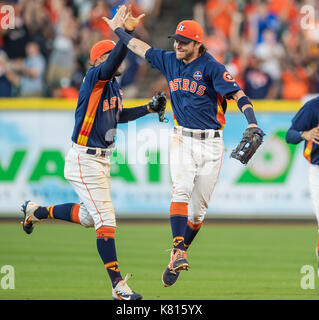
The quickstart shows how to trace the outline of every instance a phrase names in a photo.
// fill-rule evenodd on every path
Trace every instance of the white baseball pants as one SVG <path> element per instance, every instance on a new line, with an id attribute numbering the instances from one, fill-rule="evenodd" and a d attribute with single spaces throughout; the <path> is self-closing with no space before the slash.
<path id="1" fill-rule="evenodd" d="M 224 150 L 224 145 L 222 137 L 222 131 L 218 130 L 220 137 L 214 137 L 216 130 L 205 130 L 208 134 L 207 139 L 200 139 L 193 137 L 183 135 L 183 131 L 190 132 L 197 134 L 204 131 L 189 129 L 178 126 L 172 136 L 170 147 L 170 169 L 173 187 L 172 202 L 178 202 L 189 203 L 189 207 L 188 220 L 193 224 L 198 224 L 203 221 L 207 211 L 208 205 L 219 175 L 222 163 Z"/>
<path id="2" fill-rule="evenodd" d="M 93 155 L 86 153 L 87 148 L 79 145 L 74 144 L 67 154 L 65 161 L 64 176 L 71 184 L 78 195 L 80 202 L 79 219 L 82 226 L 89 227 L 95 227 L 96 230 L 103 226 L 107 226 L 116 227 L 116 223 L 115 214 L 110 194 L 110 160 L 109 156 Z"/>

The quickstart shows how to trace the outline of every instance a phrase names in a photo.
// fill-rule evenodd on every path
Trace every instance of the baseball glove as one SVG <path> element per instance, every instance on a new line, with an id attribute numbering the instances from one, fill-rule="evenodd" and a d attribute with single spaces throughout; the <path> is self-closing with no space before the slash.
<path id="1" fill-rule="evenodd" d="M 163 122 L 166 118 L 165 119 L 165 114 L 166 104 L 167 100 L 165 92 L 159 92 L 154 96 L 152 97 L 148 105 L 150 109 L 157 113 L 158 113 L 160 123 L 161 122 Z"/>
<path id="2" fill-rule="evenodd" d="M 238 145 L 232 152 L 230 157 L 231 157 L 240 161 L 241 163 L 246 165 L 256 151 L 262 143 L 263 141 L 263 136 L 265 136 L 265 133 L 260 129 L 255 127 L 253 128 L 247 128 L 243 135 L 242 139 Z"/>

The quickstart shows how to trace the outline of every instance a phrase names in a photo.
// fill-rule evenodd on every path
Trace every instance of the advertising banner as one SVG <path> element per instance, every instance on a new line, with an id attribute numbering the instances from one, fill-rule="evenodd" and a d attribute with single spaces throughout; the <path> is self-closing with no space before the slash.
<path id="1" fill-rule="evenodd" d="M 243 166 L 239 161 L 229 158 L 232 149 L 238 144 L 247 125 L 246 119 L 238 112 L 226 113 L 226 125 L 224 131 L 225 150 L 223 163 L 219 178 L 209 205 L 207 217 L 313 217 L 313 212 L 308 185 L 308 163 L 303 157 L 303 145 L 288 145 L 285 141 L 285 135 L 294 113 L 279 113 L 261 112 L 257 114 L 259 124 L 266 134 L 264 143 L 247 166 Z M 20 207 L 23 202 L 29 199 L 42 205 L 48 205 L 79 201 L 71 186 L 64 178 L 64 158 L 72 144 L 71 139 L 74 123 L 74 111 L 39 111 L 0 111 L 0 216 L 21 216 Z M 173 126 L 172 113 L 167 113 L 168 123 L 160 123 L 156 114 L 150 114 L 133 122 L 118 125 L 115 151 L 111 158 L 111 193 L 115 210 L 119 216 L 168 216 L 172 189 L 169 168 L 169 144 Z"/>

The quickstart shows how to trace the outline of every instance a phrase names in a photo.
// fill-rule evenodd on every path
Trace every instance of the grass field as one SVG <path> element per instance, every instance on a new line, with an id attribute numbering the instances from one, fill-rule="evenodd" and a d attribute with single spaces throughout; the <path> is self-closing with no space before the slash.
<path id="1" fill-rule="evenodd" d="M 257 299 L 272 300 L 319 299 L 318 290 L 318 279 L 316 278 L 316 288 L 311 290 L 301 289 L 300 282 L 303 275 L 300 271 L 303 265 L 317 266 L 314 251 L 317 235 L 315 224 L 295 225 L 205 224 L 189 250 L 188 257 L 191 268 L 188 272 L 183 271 L 177 284 L 170 288 L 163 288 L 161 281 L 161 274 L 169 259 L 169 252 L 165 250 L 171 248 L 171 234 L 168 222 L 140 223 L 127 223 L 119 221 L 116 236 L 118 257 L 122 276 L 129 272 L 135 274 L 129 281 L 130 287 L 143 295 L 145 300 L 204 300 Z M 18 222 L 4 223 L 0 221 L 0 268 L 4 265 L 12 265 L 15 270 L 15 290 L 0 290 L 0 299 L 111 299 L 111 287 L 106 272 L 97 252 L 95 241 L 95 233 L 93 229 L 86 229 L 77 225 L 62 223 L 46 222 L 36 226 L 32 235 L 26 235 Z"/>

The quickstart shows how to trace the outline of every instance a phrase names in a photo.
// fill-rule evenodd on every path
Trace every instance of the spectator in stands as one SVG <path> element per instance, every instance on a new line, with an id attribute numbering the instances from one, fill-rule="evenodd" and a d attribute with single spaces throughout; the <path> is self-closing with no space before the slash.
<path id="1" fill-rule="evenodd" d="M 250 11 L 251 17 L 249 23 L 251 23 L 250 30 L 252 32 L 252 36 L 251 40 L 257 45 L 258 45 L 264 41 L 264 37 L 263 35 L 266 30 L 272 30 L 275 34 L 277 39 L 279 35 L 280 25 L 280 21 L 278 17 L 273 13 L 268 10 L 268 4 L 267 0 L 257 0 L 253 2 L 254 5 L 250 7 L 251 13 Z"/>
<path id="2" fill-rule="evenodd" d="M 160 12 L 162 3 L 162 0 L 136 0 L 137 3 L 141 9 L 142 12 L 146 14 L 145 18 L 144 19 L 144 23 L 147 28 L 153 28 L 156 26 Z"/>
<path id="3" fill-rule="evenodd" d="M 213 29 L 208 32 L 206 38 L 205 36 L 204 42 L 208 52 L 209 53 L 218 61 L 223 64 L 225 64 L 224 58 L 228 50 L 229 49 L 227 40 L 223 32 L 222 32 L 218 29 Z"/>
<path id="4" fill-rule="evenodd" d="M 196 0 L 195 2 L 194 0 L 193 11 L 193 19 L 199 23 L 202 27 L 206 29 L 206 20 L 207 22 L 206 15 L 206 0 Z"/>
<path id="5" fill-rule="evenodd" d="M 255 29 L 255 24 L 256 19 L 255 18 L 257 10 L 257 5 L 256 0 L 250 0 L 246 2 L 242 11 L 243 20 L 242 29 L 242 38 L 249 42 L 250 43 L 256 43 L 256 35 L 257 33 Z"/>
<path id="6" fill-rule="evenodd" d="M 14 72 L 11 69 L 7 54 L 4 51 L 0 50 L 0 97 L 10 97 L 14 96 L 14 86 L 18 84 L 19 82 L 19 76 Z"/>
<path id="7" fill-rule="evenodd" d="M 175 1 L 167 0 L 162 0 L 162 2 L 167 11 L 167 7 L 169 7 L 172 12 L 172 18 L 174 21 L 178 21 L 199 18 L 201 18 L 197 21 L 204 27 L 206 23 L 206 13 L 204 17 L 201 16 L 199 17 L 196 11 L 196 16 L 194 16 L 195 12 L 198 8 L 195 8 L 198 4 L 205 7 L 206 9 L 206 0 L 173 0 Z M 169 14 L 166 11 L 165 15 Z M 204 20 L 204 24 L 202 24 L 203 22 Z"/>
<path id="8" fill-rule="evenodd" d="M 2 45 L 1 49 L 4 50 L 10 59 L 14 59 L 23 58 L 25 55 L 25 49 L 26 45 L 30 40 L 30 36 L 26 27 L 23 22 L 22 8 L 19 4 L 14 7 L 15 11 L 15 28 L 11 30 L 12 29 L 6 29 L 2 30 L 0 24 L 0 30 L 2 38 Z M 0 7 L 2 7 L 1 3 Z"/>
<path id="9" fill-rule="evenodd" d="M 309 77 L 309 93 L 319 93 L 319 58 L 318 60 L 319 54 L 319 46 L 311 46 L 309 51 L 305 65 L 307 68 L 308 73 Z"/>
<path id="10" fill-rule="evenodd" d="M 54 38 L 54 30 L 53 26 L 50 22 L 49 17 L 49 11 L 45 6 L 43 0 L 32 0 L 24 3 L 23 12 L 24 25 L 25 25 L 30 41 L 37 42 L 40 47 L 42 55 L 47 59 L 50 53 L 50 44 Z"/>
<path id="11" fill-rule="evenodd" d="M 293 100 L 302 99 L 305 95 L 309 93 L 309 81 L 307 71 L 305 67 L 299 62 L 289 61 L 285 61 L 285 67 L 282 74 L 282 99 L 289 99 Z"/>
<path id="12" fill-rule="evenodd" d="M 272 14 L 276 15 L 280 20 L 281 24 L 289 24 L 299 16 L 299 11 L 295 0 L 279 0 L 281 1 L 275 0 L 269 0 L 268 9 L 268 11 Z"/>
<path id="13" fill-rule="evenodd" d="M 314 93 L 319 93 L 319 63 L 317 60 L 314 62 L 315 68 L 314 66 L 314 70 L 311 80 L 310 78 L 310 82 L 312 85 L 312 90 L 309 90 L 309 92 Z"/>
<path id="14" fill-rule="evenodd" d="M 20 89 L 20 95 L 25 97 L 36 96 L 41 96 L 43 93 L 44 85 L 44 76 L 46 64 L 44 57 L 40 54 L 40 48 L 38 44 L 34 42 L 29 42 L 26 47 L 26 57 L 22 60 L 15 61 L 14 66 L 14 70 L 21 75 L 19 83 Z"/>
<path id="15" fill-rule="evenodd" d="M 98 30 L 91 30 L 87 27 L 85 27 L 80 30 L 79 29 L 79 34 L 77 46 L 75 48 L 76 60 L 79 64 L 81 68 L 82 73 L 86 73 L 89 66 L 90 56 L 90 51 L 94 44 L 101 40 L 102 40 L 101 34 L 100 34 Z"/>
<path id="16" fill-rule="evenodd" d="M 71 86 L 75 88 L 78 92 L 79 91 L 86 73 L 87 68 L 84 69 L 81 63 L 81 60 L 79 59 L 75 59 L 74 64 L 73 73 L 71 78 L 70 81 Z"/>
<path id="17" fill-rule="evenodd" d="M 57 33 L 53 43 L 53 48 L 52 52 L 50 56 L 48 68 L 47 73 L 47 80 L 49 88 L 61 82 L 62 78 L 71 79 L 72 74 L 73 70 L 73 63 L 75 56 L 73 39 L 75 38 L 77 34 L 78 26 L 74 18 L 71 8 L 65 7 L 63 11 L 60 13 L 58 22 L 56 26 L 56 31 Z"/>
<path id="18" fill-rule="evenodd" d="M 208 23 L 209 27 L 215 28 L 222 32 L 227 39 L 231 38 L 232 25 L 233 21 L 232 16 L 236 13 L 238 9 L 236 1 L 232 0 L 207 0 L 206 11 Z"/>
<path id="19" fill-rule="evenodd" d="M 77 14 L 77 17 L 80 25 L 87 27 L 86 25 L 90 18 L 90 14 L 94 4 L 91 0 L 74 0 L 73 3 L 73 7 L 74 7 Z"/>
<path id="20" fill-rule="evenodd" d="M 230 50 L 226 56 L 225 65 L 226 68 L 236 80 L 237 84 L 242 88 L 243 86 L 244 88 L 243 77 L 245 62 L 242 58 L 239 51 L 234 50 Z"/>
<path id="21" fill-rule="evenodd" d="M 60 84 L 55 85 L 51 90 L 51 94 L 53 98 L 59 98 L 72 99 L 76 99 L 78 98 L 79 90 L 78 90 L 73 86 L 71 85 L 69 80 L 67 79 L 63 79 Z"/>
<path id="22" fill-rule="evenodd" d="M 90 13 L 90 16 L 89 25 L 92 30 L 98 30 L 103 38 L 108 39 L 112 38 L 113 34 L 109 27 L 108 27 L 102 19 L 102 17 L 109 16 L 110 16 L 109 10 L 108 6 L 104 0 L 97 0 L 95 5 L 92 9 Z"/>
<path id="23" fill-rule="evenodd" d="M 246 94 L 252 99 L 276 99 L 276 90 L 274 90 L 273 82 L 270 76 L 266 73 L 260 70 L 260 61 L 257 56 L 252 55 L 249 60 L 248 64 L 244 72 L 243 81 L 244 79 L 244 89 Z"/>
<path id="24" fill-rule="evenodd" d="M 255 53 L 256 55 L 261 61 L 260 69 L 265 73 L 269 74 L 275 87 L 279 90 L 282 70 L 281 64 L 283 59 L 285 55 L 285 51 L 283 45 L 277 41 L 276 32 L 270 29 L 266 29 L 263 33 L 263 42 L 259 44 L 256 48 Z"/>
<path id="25" fill-rule="evenodd" d="M 60 17 L 61 13 L 62 14 L 66 7 L 66 1 L 64 0 L 46 0 L 45 2 L 45 6 L 47 9 L 49 14 L 49 18 L 50 22 L 54 25 L 57 25 L 59 21 Z"/>

